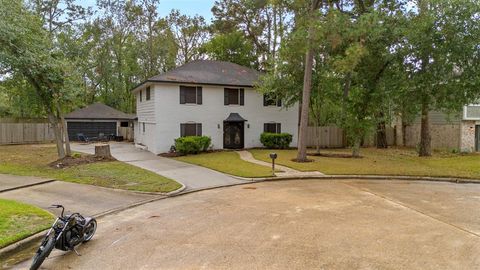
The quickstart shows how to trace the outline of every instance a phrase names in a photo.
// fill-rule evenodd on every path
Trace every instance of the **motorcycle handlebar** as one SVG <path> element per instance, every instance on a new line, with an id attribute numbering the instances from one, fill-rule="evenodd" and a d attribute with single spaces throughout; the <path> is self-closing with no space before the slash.
<path id="1" fill-rule="evenodd" d="M 65 216 L 64 215 L 64 210 L 65 210 L 64 206 L 60 205 L 52 204 L 54 205 L 50 205 L 52 206 L 48 208 L 62 208 L 61 217 Z"/>

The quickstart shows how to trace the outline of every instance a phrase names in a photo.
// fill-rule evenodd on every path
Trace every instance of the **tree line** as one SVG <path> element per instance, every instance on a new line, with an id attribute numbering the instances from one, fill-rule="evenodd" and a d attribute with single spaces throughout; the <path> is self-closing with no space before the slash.
<path id="1" fill-rule="evenodd" d="M 287 106 L 297 102 L 301 103 L 298 161 L 306 161 L 306 125 L 335 124 L 344 128 L 352 147 L 354 156 L 358 156 L 362 141 L 368 133 L 375 133 L 378 147 L 386 147 L 386 128 L 395 117 L 401 117 L 404 126 L 409 124 L 417 115 L 421 116 L 421 142 L 419 146 L 420 155 L 427 156 L 431 154 L 428 112 L 435 110 L 455 113 L 465 104 L 477 101 L 479 93 L 480 20 L 480 2 L 468 0 L 222 0 L 215 1 L 212 11 L 213 19 L 209 23 L 200 15 L 188 16 L 175 9 L 163 17 L 157 13 L 162 6 L 160 0 L 98 0 L 94 9 L 83 7 L 73 0 L 0 0 L 0 116 L 29 117 L 47 116 L 55 128 L 60 157 L 69 153 L 61 138 L 65 138 L 63 114 L 77 107 L 99 101 L 126 112 L 135 112 L 135 101 L 129 90 L 145 79 L 197 59 L 211 59 L 228 61 L 265 71 L 257 88 L 275 98 L 281 98 Z"/>

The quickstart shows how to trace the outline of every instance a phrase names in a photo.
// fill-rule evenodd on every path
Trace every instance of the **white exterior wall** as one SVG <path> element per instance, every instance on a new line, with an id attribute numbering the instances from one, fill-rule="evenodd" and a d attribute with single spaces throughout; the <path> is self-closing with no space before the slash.
<path id="1" fill-rule="evenodd" d="M 180 123 L 202 123 L 202 135 L 211 137 L 213 148 L 218 149 L 223 149 L 223 121 L 232 113 L 238 113 L 246 120 L 244 130 L 244 148 L 261 147 L 260 135 L 263 131 L 264 123 L 274 122 L 281 123 L 281 131 L 292 134 L 293 138 L 291 146 L 297 146 L 298 121 L 298 104 L 288 108 L 273 106 L 263 106 L 263 95 L 250 88 L 245 88 L 244 106 L 236 105 L 224 105 L 224 86 L 202 86 L 202 104 L 180 104 L 179 84 L 158 83 L 151 86 L 152 100 L 156 103 L 152 105 L 139 103 L 139 91 L 136 91 L 137 105 L 138 127 L 135 128 L 135 142 L 147 146 L 148 150 L 157 154 L 167 152 L 174 143 L 174 139 L 180 137 Z M 146 122 L 146 132 L 142 134 L 141 122 Z M 146 108 L 151 105 L 156 113 L 152 116 L 151 109 Z M 143 90 L 143 103 L 145 103 L 145 90 Z"/>
<path id="2" fill-rule="evenodd" d="M 151 86 L 150 95 L 150 100 L 146 101 L 146 92 L 145 88 L 141 88 L 142 94 L 142 101 L 140 101 L 140 90 L 135 91 L 136 102 L 137 120 L 134 124 L 134 140 L 136 144 L 140 144 L 146 147 L 150 152 L 155 152 L 156 146 L 155 134 L 156 124 L 156 109 L 155 92 L 153 86 Z M 143 124 L 145 124 L 145 132 L 143 132 Z"/>

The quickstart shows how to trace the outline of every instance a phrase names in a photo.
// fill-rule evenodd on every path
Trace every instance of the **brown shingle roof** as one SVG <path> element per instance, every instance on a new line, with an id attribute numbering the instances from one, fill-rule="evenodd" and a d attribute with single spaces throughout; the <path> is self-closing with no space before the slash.
<path id="1" fill-rule="evenodd" d="M 132 120 L 136 118 L 136 116 L 132 114 L 127 114 L 106 105 L 101 103 L 94 103 L 84 108 L 76 110 L 66 115 L 64 119 L 88 119 L 93 120 L 97 119 L 114 120 Z"/>
<path id="2" fill-rule="evenodd" d="M 253 87 L 256 81 L 258 80 L 261 73 L 253 69 L 229 62 L 208 60 L 199 60 L 190 62 L 170 71 L 150 78 L 133 89 L 134 90 L 140 86 L 147 82 L 160 82 L 183 83 L 229 86 L 246 87 Z"/>

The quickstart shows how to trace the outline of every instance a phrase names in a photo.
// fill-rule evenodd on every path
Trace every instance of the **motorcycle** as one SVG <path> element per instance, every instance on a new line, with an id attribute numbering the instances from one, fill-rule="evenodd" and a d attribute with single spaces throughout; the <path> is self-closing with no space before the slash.
<path id="1" fill-rule="evenodd" d="M 40 246 L 34 256 L 32 264 L 30 268 L 32 270 L 38 269 L 54 248 L 65 251 L 73 250 L 77 255 L 81 255 L 76 251 L 75 247 L 82 243 L 90 241 L 93 237 L 96 231 L 97 223 L 95 219 L 91 217 L 84 217 L 78 213 L 74 213 L 69 215 L 64 215 L 65 208 L 61 205 L 52 205 L 52 208 L 61 208 L 62 210 L 61 214 L 55 221 L 47 233 Z"/>

